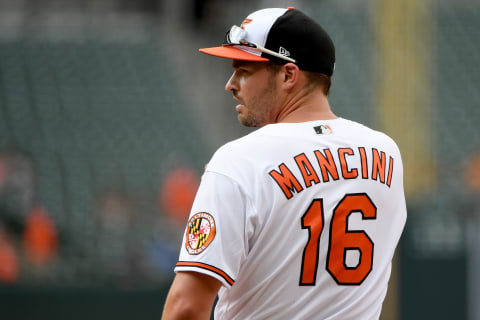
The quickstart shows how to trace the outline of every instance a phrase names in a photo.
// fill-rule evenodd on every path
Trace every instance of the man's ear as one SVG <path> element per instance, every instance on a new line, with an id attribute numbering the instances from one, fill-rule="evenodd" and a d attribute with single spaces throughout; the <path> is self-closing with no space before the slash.
<path id="1" fill-rule="evenodd" d="M 283 66 L 283 77 L 284 75 L 283 82 L 283 89 L 288 90 L 289 90 L 294 87 L 297 82 L 299 81 L 300 71 L 300 70 L 296 64 L 292 63 L 288 63 L 284 65 Z"/>

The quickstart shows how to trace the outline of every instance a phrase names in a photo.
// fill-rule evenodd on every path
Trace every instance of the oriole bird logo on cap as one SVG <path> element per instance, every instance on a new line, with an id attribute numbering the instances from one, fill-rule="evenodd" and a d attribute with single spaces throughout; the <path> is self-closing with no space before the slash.
<path id="1" fill-rule="evenodd" d="M 241 28 L 244 29 L 245 29 L 245 25 L 246 25 L 252 22 L 254 20 L 250 19 L 246 18 L 248 19 L 244 19 L 241 25 Z"/>

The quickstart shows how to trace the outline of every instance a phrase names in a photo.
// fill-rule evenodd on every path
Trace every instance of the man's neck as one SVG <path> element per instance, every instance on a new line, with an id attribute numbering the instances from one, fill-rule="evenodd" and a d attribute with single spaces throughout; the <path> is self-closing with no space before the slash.
<path id="1" fill-rule="evenodd" d="M 319 90 L 318 90 L 305 94 L 305 92 L 299 92 L 295 95 L 291 96 L 286 102 L 284 107 L 280 111 L 277 117 L 277 123 L 288 123 L 305 122 L 319 120 L 329 120 L 339 118 L 331 111 L 327 97 Z"/>

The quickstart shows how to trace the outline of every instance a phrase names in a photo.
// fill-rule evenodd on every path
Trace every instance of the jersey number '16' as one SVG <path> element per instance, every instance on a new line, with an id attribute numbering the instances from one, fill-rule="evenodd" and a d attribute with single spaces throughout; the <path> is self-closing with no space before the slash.
<path id="1" fill-rule="evenodd" d="M 357 212 L 361 214 L 363 220 L 372 219 L 376 219 L 376 207 L 366 193 L 348 194 L 337 204 L 333 211 L 330 228 L 328 250 L 326 265 L 326 269 L 339 285 L 360 285 L 366 278 L 372 269 L 374 244 L 366 232 L 359 230 L 348 230 L 348 221 L 350 214 Z M 324 218 L 323 199 L 314 199 L 301 219 L 302 225 L 302 229 L 308 229 L 309 234 L 309 238 L 303 253 L 300 281 L 300 286 L 314 286 L 316 282 L 316 277 L 318 264 L 320 237 L 324 227 Z M 348 250 L 357 250 L 359 253 L 359 260 L 356 266 L 347 266 L 346 260 Z"/>

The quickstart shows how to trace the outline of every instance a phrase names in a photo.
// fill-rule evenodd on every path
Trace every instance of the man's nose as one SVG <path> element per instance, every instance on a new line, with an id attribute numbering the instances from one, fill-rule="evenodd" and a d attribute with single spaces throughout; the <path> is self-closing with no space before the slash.
<path id="1" fill-rule="evenodd" d="M 235 73 L 233 73 L 227 82 L 225 86 L 225 90 L 229 92 L 234 92 L 232 91 L 238 90 L 238 86 L 237 82 L 235 78 Z"/>

